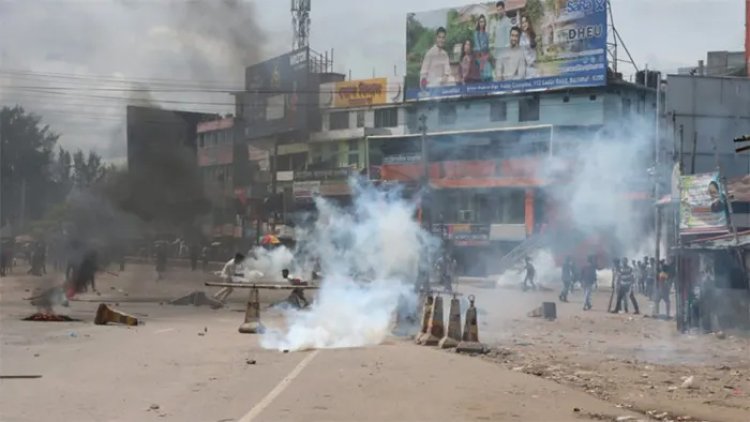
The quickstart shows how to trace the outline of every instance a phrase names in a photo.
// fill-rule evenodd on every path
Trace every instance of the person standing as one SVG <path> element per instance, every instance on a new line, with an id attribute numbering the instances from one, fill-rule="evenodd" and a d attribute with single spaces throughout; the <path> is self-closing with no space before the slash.
<path id="1" fill-rule="evenodd" d="M 505 3 L 504 1 L 498 1 L 496 4 L 497 19 L 494 26 L 494 55 L 497 60 L 504 55 L 504 51 L 510 46 L 510 32 L 513 25 L 510 19 L 506 14 Z"/>
<path id="2" fill-rule="evenodd" d="M 191 271 L 196 271 L 197 269 L 197 265 L 200 253 L 200 252 L 199 248 L 197 244 L 191 244 L 189 247 L 189 255 L 190 261 Z"/>
<path id="3" fill-rule="evenodd" d="M 570 291 L 571 286 L 574 280 L 574 270 L 572 257 L 568 256 L 563 264 L 562 269 L 562 279 L 563 287 L 558 299 L 562 302 L 568 302 L 568 295 Z"/>
<path id="4" fill-rule="evenodd" d="M 532 77 L 537 76 L 536 66 L 537 54 L 537 37 L 532 25 L 530 19 L 526 14 L 521 17 L 521 31 L 522 31 L 519 43 L 524 52 L 526 69 L 526 77 Z"/>
<path id="5" fill-rule="evenodd" d="M 633 269 L 629 264 L 628 259 L 623 259 L 620 269 L 619 279 L 617 293 L 617 304 L 613 313 L 617 313 L 621 310 L 621 304 L 627 314 L 628 310 L 627 305 L 628 296 L 633 304 L 634 310 L 634 314 L 639 314 L 639 307 L 632 289 L 635 282 L 635 275 Z"/>
<path id="6" fill-rule="evenodd" d="M 437 29 L 435 43 L 425 54 L 420 71 L 420 84 L 423 89 L 431 87 L 453 85 L 454 81 L 452 76 L 449 57 L 444 48 L 446 39 L 446 29 L 442 27 Z"/>
<path id="7" fill-rule="evenodd" d="M 473 35 L 473 47 L 474 57 L 477 67 L 478 79 L 485 82 L 492 81 L 494 73 L 490 59 L 490 54 L 489 35 L 487 32 L 487 23 L 485 15 L 480 15 Z"/>
<path id="8" fill-rule="evenodd" d="M 664 301 L 666 309 L 666 316 L 668 320 L 670 317 L 670 309 L 671 303 L 670 299 L 672 275 L 671 267 L 665 260 L 661 260 L 658 276 L 654 290 L 654 312 L 653 316 L 658 318 L 659 314 L 660 302 Z"/>
<path id="9" fill-rule="evenodd" d="M 521 29 L 515 26 L 510 29 L 510 46 L 504 49 L 502 55 L 497 58 L 498 62 L 496 65 L 496 80 L 501 81 L 525 79 L 526 75 L 526 58 L 523 50 L 520 45 Z"/>
<path id="10" fill-rule="evenodd" d="M 157 274 L 157 281 L 162 280 L 163 278 L 163 273 L 166 272 L 167 260 L 167 252 L 166 247 L 164 243 L 159 243 L 156 248 L 155 257 L 156 264 L 155 267 Z"/>
<path id="11" fill-rule="evenodd" d="M 530 284 L 532 289 L 536 290 L 537 287 L 534 281 L 536 271 L 534 265 L 533 265 L 529 256 L 525 256 L 525 268 L 526 274 L 523 283 L 523 291 L 528 290 Z"/>
<path id="12" fill-rule="evenodd" d="M 594 255 L 587 258 L 587 264 L 581 269 L 581 282 L 584 292 L 584 301 L 583 310 L 586 311 L 592 309 L 591 297 L 594 285 L 596 284 L 597 278 L 597 269 Z"/>

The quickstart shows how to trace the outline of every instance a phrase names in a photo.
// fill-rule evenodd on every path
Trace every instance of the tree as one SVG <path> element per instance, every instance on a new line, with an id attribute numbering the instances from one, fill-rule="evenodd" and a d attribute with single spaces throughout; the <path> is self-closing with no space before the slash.
<path id="1" fill-rule="evenodd" d="M 22 222 L 41 217 L 49 206 L 49 198 L 55 187 L 50 174 L 54 146 L 59 138 L 58 134 L 51 131 L 48 125 L 42 123 L 41 117 L 28 113 L 20 106 L 4 107 L 0 111 L 0 224 L 17 226 Z"/>
<path id="2" fill-rule="evenodd" d="M 101 180 L 104 176 L 106 169 L 103 165 L 101 157 L 93 151 L 90 151 L 87 158 L 86 157 L 82 150 L 78 150 L 73 156 L 73 180 L 76 187 L 81 188 L 87 188 L 92 186 Z"/>

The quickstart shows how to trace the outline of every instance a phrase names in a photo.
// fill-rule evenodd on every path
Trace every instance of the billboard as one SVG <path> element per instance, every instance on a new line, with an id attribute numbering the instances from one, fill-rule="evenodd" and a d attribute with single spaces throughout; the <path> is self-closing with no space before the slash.
<path id="1" fill-rule="evenodd" d="M 246 136 L 254 138 L 298 130 L 303 130 L 307 129 L 308 112 L 307 108 L 312 102 L 312 96 L 308 87 L 309 63 L 309 49 L 303 48 L 246 68 L 245 77 L 245 88 L 246 92 L 237 94 L 241 112 L 247 124 L 246 131 Z"/>
<path id="2" fill-rule="evenodd" d="M 476 4 L 433 11 L 407 14 L 406 64 L 407 68 L 405 99 L 410 100 L 499 94 L 514 92 L 537 91 L 565 88 L 606 85 L 607 69 L 607 0 L 510 0 Z"/>
<path id="3" fill-rule="evenodd" d="M 373 79 L 354 80 L 326 83 L 320 85 L 320 98 L 319 103 L 321 108 L 334 108 L 361 107 L 382 105 L 401 102 L 403 95 L 403 80 L 396 78 L 371 78 Z"/>
<path id="4" fill-rule="evenodd" d="M 717 172 L 683 176 L 680 179 L 680 230 L 682 234 L 723 233 L 728 232 L 727 207 L 727 200 L 725 190 Z"/>

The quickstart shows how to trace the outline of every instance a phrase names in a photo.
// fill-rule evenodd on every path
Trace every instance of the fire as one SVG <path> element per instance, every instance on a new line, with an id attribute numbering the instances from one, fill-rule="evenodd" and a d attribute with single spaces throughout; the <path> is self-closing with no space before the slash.
<path id="1" fill-rule="evenodd" d="M 60 315 L 52 313 L 39 312 L 23 319 L 25 321 L 55 322 L 69 322 L 78 321 L 74 319 L 65 315 Z"/>

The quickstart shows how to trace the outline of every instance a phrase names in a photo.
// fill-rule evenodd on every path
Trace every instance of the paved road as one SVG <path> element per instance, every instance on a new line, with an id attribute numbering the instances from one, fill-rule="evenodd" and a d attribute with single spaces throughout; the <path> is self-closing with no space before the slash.
<path id="1" fill-rule="evenodd" d="M 120 326 L 95 326 L 92 322 L 96 302 L 73 302 L 70 314 L 83 320 L 75 323 L 51 323 L 23 322 L 18 319 L 34 310 L 19 299 L 26 294 L 9 279 L 2 279 L 0 350 L 2 374 L 41 374 L 41 379 L 0 381 L 0 420 L 11 422 L 49 420 L 92 421 L 197 421 L 372 420 L 592 420 L 607 415 L 613 418 L 628 413 L 596 398 L 550 381 L 506 369 L 484 360 L 414 345 L 410 341 L 394 338 L 379 347 L 283 353 L 260 349 L 257 336 L 239 334 L 236 330 L 242 316 L 239 303 L 228 309 L 213 311 L 203 307 L 178 307 L 148 303 L 122 302 L 120 308 L 143 318 L 147 325 L 131 328 Z M 114 279 L 101 282 L 100 290 L 107 292 Z"/>

